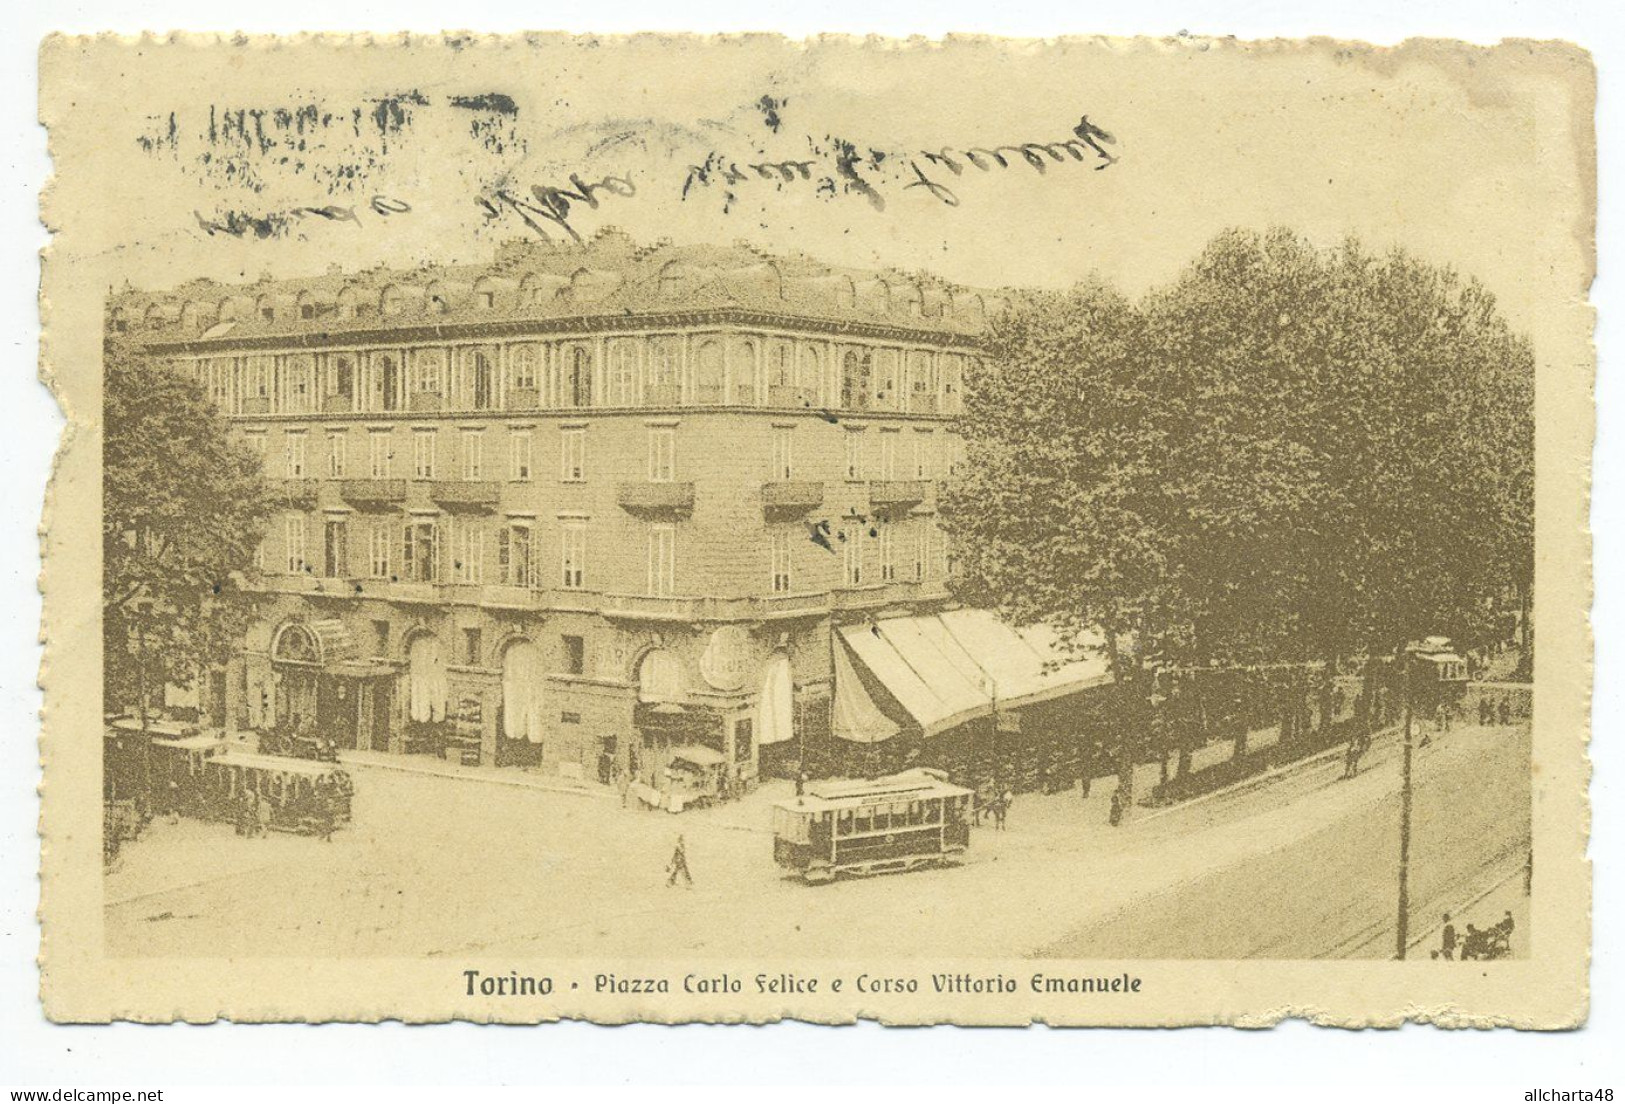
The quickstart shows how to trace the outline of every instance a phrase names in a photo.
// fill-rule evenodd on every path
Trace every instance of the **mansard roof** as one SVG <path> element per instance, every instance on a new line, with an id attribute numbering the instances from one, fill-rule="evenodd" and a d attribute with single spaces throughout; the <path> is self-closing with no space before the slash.
<path id="1" fill-rule="evenodd" d="M 336 267 L 323 276 L 228 285 L 200 279 L 160 294 L 126 291 L 111 298 L 109 313 L 155 347 L 272 347 L 421 331 L 439 335 L 611 329 L 631 321 L 672 325 L 713 319 L 807 325 L 820 329 L 974 342 L 1005 301 L 995 293 L 955 286 L 926 274 L 840 268 L 800 254 L 774 256 L 743 243 L 639 246 L 625 234 L 607 229 L 580 246 L 562 247 L 530 239 L 505 243 L 490 263 L 344 272 Z"/>

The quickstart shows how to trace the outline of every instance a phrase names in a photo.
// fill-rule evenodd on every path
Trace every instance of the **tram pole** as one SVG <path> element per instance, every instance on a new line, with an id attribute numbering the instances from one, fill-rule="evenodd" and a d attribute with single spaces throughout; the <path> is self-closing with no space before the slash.
<path id="1" fill-rule="evenodd" d="M 1410 838 L 1411 834 L 1412 814 L 1413 725 L 1414 721 L 1411 672 L 1412 658 L 1407 650 L 1402 655 L 1401 683 L 1404 700 L 1404 714 L 1401 793 L 1398 910 L 1396 930 L 1396 960 L 1406 960 L 1408 939 Z"/>

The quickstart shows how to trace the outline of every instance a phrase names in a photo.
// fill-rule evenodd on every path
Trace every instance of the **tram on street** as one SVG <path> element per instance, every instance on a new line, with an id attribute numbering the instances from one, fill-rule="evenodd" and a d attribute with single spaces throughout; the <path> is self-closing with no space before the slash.
<path id="1" fill-rule="evenodd" d="M 842 875 L 870 875 L 952 864 L 968 849 L 974 799 L 973 791 L 949 783 L 939 772 L 919 768 L 875 780 L 823 782 L 809 785 L 804 795 L 774 805 L 774 857 L 778 865 L 796 873 L 807 883 L 827 883 Z"/>
<path id="2" fill-rule="evenodd" d="M 353 784 L 347 771 L 322 763 L 230 750 L 205 761 L 202 791 L 211 817 L 228 820 L 237 816 L 247 793 L 253 793 L 268 811 L 267 827 L 273 830 L 306 834 L 321 833 L 330 817 L 333 828 L 351 820 Z"/>

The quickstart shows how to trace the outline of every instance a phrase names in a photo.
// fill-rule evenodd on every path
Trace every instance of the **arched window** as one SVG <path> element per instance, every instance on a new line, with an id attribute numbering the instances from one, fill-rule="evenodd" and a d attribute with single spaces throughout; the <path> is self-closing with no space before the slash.
<path id="1" fill-rule="evenodd" d="M 648 376 L 646 383 L 645 400 L 649 405 L 675 405 L 680 401 L 681 389 L 678 377 L 676 356 L 671 342 L 664 338 L 657 338 L 650 342 Z"/>
<path id="2" fill-rule="evenodd" d="M 703 405 L 723 402 L 725 384 L 722 347 L 719 341 L 709 340 L 701 344 L 696 352 L 695 377 L 695 402 Z"/>
<path id="3" fill-rule="evenodd" d="M 733 359 L 734 401 L 741 405 L 755 405 L 757 401 L 757 344 L 748 340 L 740 343 Z"/>
<path id="4" fill-rule="evenodd" d="M 610 348 L 610 404 L 618 406 L 633 406 L 637 404 L 636 348 L 632 341 L 616 341 Z"/>
<path id="5" fill-rule="evenodd" d="M 866 351 L 848 350 L 842 358 L 841 406 L 845 409 L 865 409 L 869 406 L 872 363 L 871 354 Z"/>
<path id="6" fill-rule="evenodd" d="M 654 649 L 644 656 L 638 667 L 638 697 L 641 702 L 652 704 L 679 704 L 684 698 L 683 674 L 681 662 L 671 651 L 664 649 Z"/>
<path id="7" fill-rule="evenodd" d="M 486 349 L 471 349 L 464 356 L 465 389 L 471 391 L 472 408 L 481 410 L 495 408 L 495 371 L 493 358 Z"/>
<path id="8" fill-rule="evenodd" d="M 322 660 L 319 644 L 314 634 L 305 625 L 296 622 L 285 625 L 278 634 L 272 650 L 272 657 L 275 661 L 316 664 Z"/>
<path id="9" fill-rule="evenodd" d="M 801 404 L 808 405 L 815 403 L 824 404 L 825 383 L 821 355 L 818 348 L 813 345 L 801 349 L 797 382 Z"/>
<path id="10" fill-rule="evenodd" d="M 380 313 L 385 316 L 394 316 L 399 314 L 405 309 L 405 296 L 399 287 L 392 285 L 384 290 L 380 297 Z"/>
<path id="11" fill-rule="evenodd" d="M 571 350 L 568 386 L 570 405 L 579 408 L 590 407 L 592 403 L 592 378 L 593 368 L 591 353 L 585 347 L 577 346 Z"/>
<path id="12" fill-rule="evenodd" d="M 337 298 L 337 313 L 340 319 L 349 320 L 355 319 L 359 313 L 359 294 L 353 286 L 346 286 L 340 292 Z"/>
<path id="13" fill-rule="evenodd" d="M 540 649 L 532 642 L 521 640 L 509 645 L 503 654 L 502 669 L 503 708 L 502 731 L 506 739 L 540 743 L 543 739 L 543 687 L 546 675 Z"/>
<path id="14" fill-rule="evenodd" d="M 528 393 L 520 397 L 527 400 L 531 405 L 535 404 L 535 393 L 538 387 L 538 355 L 536 345 L 519 345 L 510 349 L 511 385 L 514 391 Z"/>
<path id="15" fill-rule="evenodd" d="M 381 409 L 385 411 L 394 411 L 402 408 L 404 401 L 404 383 L 401 370 L 401 361 L 394 355 L 386 354 L 379 357 L 376 387 Z"/>
<path id="16" fill-rule="evenodd" d="M 353 357 L 345 354 L 334 356 L 330 366 L 329 377 L 329 394 L 348 399 L 353 396 L 355 383 L 354 379 L 355 369 Z"/>
<path id="17" fill-rule="evenodd" d="M 408 648 L 408 666 L 409 716 L 412 721 L 420 723 L 438 722 L 444 720 L 448 695 L 445 665 L 439 641 L 435 636 L 425 633 L 414 638 Z"/>
<path id="18" fill-rule="evenodd" d="M 787 343 L 779 343 L 774 350 L 769 379 L 769 387 L 775 389 L 792 388 L 796 385 L 795 378 L 795 351 L 793 346 Z"/>
<path id="19" fill-rule="evenodd" d="M 414 354 L 413 360 L 415 371 L 415 390 L 420 393 L 443 394 L 443 385 L 442 380 L 445 368 L 444 354 L 438 350 L 420 350 Z"/>

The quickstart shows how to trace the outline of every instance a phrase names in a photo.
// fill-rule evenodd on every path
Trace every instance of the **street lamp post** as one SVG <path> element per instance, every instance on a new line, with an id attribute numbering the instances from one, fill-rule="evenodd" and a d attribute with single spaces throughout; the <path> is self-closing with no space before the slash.
<path id="1" fill-rule="evenodd" d="M 1411 837 L 1412 806 L 1413 727 L 1414 719 L 1411 670 L 1413 663 L 1409 650 L 1402 654 L 1401 685 L 1404 701 L 1399 869 L 1398 912 L 1396 931 L 1396 960 L 1406 960 L 1408 940 L 1410 835 Z"/>

